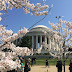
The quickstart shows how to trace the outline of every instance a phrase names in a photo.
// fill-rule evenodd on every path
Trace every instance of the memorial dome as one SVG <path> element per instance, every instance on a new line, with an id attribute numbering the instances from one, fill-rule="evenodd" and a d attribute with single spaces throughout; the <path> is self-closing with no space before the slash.
<path id="1" fill-rule="evenodd" d="M 34 27 L 30 30 L 30 32 L 35 31 L 42 31 L 43 30 L 48 32 L 48 31 L 51 29 L 46 26 L 42 25 L 38 25 Z"/>
<path id="2" fill-rule="evenodd" d="M 51 29 L 46 26 L 42 25 L 38 25 L 34 27 L 25 35 L 30 35 L 28 36 L 35 35 L 42 35 L 49 34 L 50 30 Z"/>
<path id="3" fill-rule="evenodd" d="M 50 29 L 46 26 L 42 25 L 38 25 L 32 28 L 39 28 L 37 27 L 41 28 L 39 27 L 46 28 Z"/>

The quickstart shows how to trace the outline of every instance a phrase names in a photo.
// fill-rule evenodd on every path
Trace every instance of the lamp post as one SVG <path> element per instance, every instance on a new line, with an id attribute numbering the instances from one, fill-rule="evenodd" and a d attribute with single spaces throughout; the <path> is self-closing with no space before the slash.
<path id="1" fill-rule="evenodd" d="M 58 22 L 61 17 L 62 16 L 60 16 L 56 16 L 56 17 L 58 20 Z"/>

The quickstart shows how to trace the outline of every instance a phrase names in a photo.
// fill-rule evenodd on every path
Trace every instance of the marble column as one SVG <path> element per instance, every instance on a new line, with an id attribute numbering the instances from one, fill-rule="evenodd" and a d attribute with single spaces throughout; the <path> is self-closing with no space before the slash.
<path id="1" fill-rule="evenodd" d="M 42 44 L 41 46 L 42 42 L 42 35 L 40 35 L 40 47 L 42 47 Z"/>
<path id="2" fill-rule="evenodd" d="M 38 36 L 36 34 L 36 50 L 38 47 Z"/>
<path id="3" fill-rule="evenodd" d="M 56 46 L 58 52 L 58 43 L 56 43 Z"/>
<path id="4" fill-rule="evenodd" d="M 47 38 L 45 34 L 45 42 L 47 45 Z"/>
<path id="5" fill-rule="evenodd" d="M 52 40 L 53 44 L 54 42 L 54 37 Z M 54 46 L 52 46 L 52 47 L 55 51 Z"/>
<path id="6" fill-rule="evenodd" d="M 49 36 L 49 46 L 51 50 L 51 40 Z"/>
<path id="7" fill-rule="evenodd" d="M 32 36 L 32 47 L 34 50 L 34 36 Z"/>
<path id="8" fill-rule="evenodd" d="M 58 51 L 58 44 L 55 40 L 55 43 L 57 51 Z"/>

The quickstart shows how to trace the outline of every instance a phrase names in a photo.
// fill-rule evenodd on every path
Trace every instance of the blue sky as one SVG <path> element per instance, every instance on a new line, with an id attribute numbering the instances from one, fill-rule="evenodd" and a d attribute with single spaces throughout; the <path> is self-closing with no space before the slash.
<path id="1" fill-rule="evenodd" d="M 7 29 L 12 29 L 15 34 L 19 29 L 24 27 L 28 28 L 34 24 L 39 20 L 45 16 L 34 16 L 36 15 L 31 16 L 30 14 L 24 14 L 24 12 L 22 8 L 20 9 L 13 9 L 12 11 L 8 10 L 8 11 L 9 16 L 6 17 L 6 20 L 4 20 L 1 22 L 0 23 L 0 24 L 7 25 L 8 25 Z M 44 25 L 50 28 L 50 24 L 49 26 L 48 21 L 55 23 L 58 22 L 58 19 L 54 18 L 57 16 L 64 16 L 65 18 L 65 20 L 70 21 L 72 18 L 72 0 L 47 0 L 46 3 L 47 4 L 50 6 L 52 3 L 54 6 L 51 10 L 51 14 L 48 14 L 45 19 L 37 24 L 38 25 Z M 33 2 L 35 4 L 37 2 L 41 2 L 43 6 L 42 0 L 30 0 L 32 4 Z M 10 15 L 11 14 L 13 15 Z"/>

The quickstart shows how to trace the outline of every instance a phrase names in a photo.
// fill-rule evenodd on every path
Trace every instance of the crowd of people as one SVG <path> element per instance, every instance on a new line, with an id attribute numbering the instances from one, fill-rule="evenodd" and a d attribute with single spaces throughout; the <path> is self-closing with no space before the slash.
<path id="1" fill-rule="evenodd" d="M 25 59 L 25 66 L 23 65 L 23 60 L 20 58 L 21 61 L 21 72 L 23 72 L 23 68 L 24 68 L 24 72 L 29 72 L 31 70 L 30 65 L 31 65 L 31 67 L 36 63 L 36 58 L 31 58 L 31 59 L 30 58 L 29 59 Z M 24 67 L 23 67 L 24 66 Z"/>
<path id="2" fill-rule="evenodd" d="M 59 59 L 58 57 L 56 66 L 57 68 L 57 72 L 62 72 L 62 64 L 63 66 L 61 59 Z M 69 67 L 69 71 L 72 72 L 72 59 L 71 57 Z M 47 58 L 46 61 L 46 67 L 49 67 L 49 62 Z"/>
<path id="3" fill-rule="evenodd" d="M 21 68 L 19 72 L 27 72 L 31 71 L 31 68 L 34 64 L 36 64 L 36 58 L 31 58 L 25 59 L 25 63 L 23 64 L 24 57 L 23 60 L 20 56 L 19 58 L 21 62 Z M 60 60 L 58 57 L 56 66 L 57 68 L 57 72 L 62 72 L 62 68 L 63 62 L 62 64 L 61 58 Z M 71 57 L 69 67 L 69 71 L 72 72 L 72 59 Z M 49 62 L 47 58 L 46 60 L 46 67 L 50 68 L 49 67 Z M 17 70 L 12 70 L 14 71 L 6 71 L 9 72 L 17 72 Z M 24 64 L 25 64 L 25 65 L 24 66 Z M 31 67 L 30 67 L 30 66 L 31 66 Z"/>
<path id="4" fill-rule="evenodd" d="M 56 66 L 58 71 L 58 72 L 62 72 L 62 61 L 58 58 Z M 69 66 L 69 71 L 72 72 L 72 58 L 71 58 Z"/>
<path id="5" fill-rule="evenodd" d="M 30 58 L 32 59 L 28 58 L 30 59 L 25 59 L 25 61 L 24 72 L 29 72 L 31 70 L 30 65 L 31 63 L 31 68 L 36 62 L 36 58 Z M 63 66 L 61 59 L 59 59 L 58 57 L 56 66 L 57 68 L 57 72 L 62 72 L 62 64 Z M 72 72 L 72 59 L 71 57 L 69 67 L 69 71 Z M 21 59 L 21 72 L 23 72 L 23 61 Z M 49 62 L 47 58 L 46 61 L 46 67 L 49 67 Z"/>

